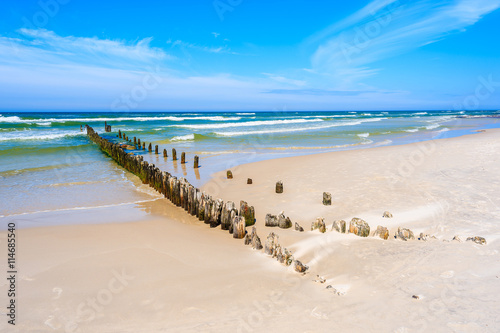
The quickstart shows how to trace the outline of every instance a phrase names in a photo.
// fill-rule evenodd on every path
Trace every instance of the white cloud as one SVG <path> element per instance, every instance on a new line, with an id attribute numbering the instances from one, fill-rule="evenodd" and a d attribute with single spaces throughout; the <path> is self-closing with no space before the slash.
<path id="1" fill-rule="evenodd" d="M 160 49 L 150 46 L 152 38 L 146 38 L 133 43 L 128 42 L 104 39 L 68 36 L 64 37 L 58 35 L 53 32 L 42 29 L 38 30 L 19 29 L 20 38 L 12 38 L 0 37 L 0 53 L 2 57 L 0 63 L 6 63 L 13 62 L 17 64 L 39 65 L 44 66 L 48 65 L 81 64 L 110 68 L 124 68 L 129 69 L 134 68 L 143 69 L 145 65 L 156 64 L 173 58 Z M 16 50 L 15 54 L 11 53 L 12 47 Z"/>
<path id="2" fill-rule="evenodd" d="M 298 86 L 302 86 L 306 85 L 306 81 L 301 80 L 297 80 L 284 77 L 283 76 L 269 73 L 261 73 L 267 76 L 269 78 L 275 81 L 280 83 L 284 83 L 290 85 Z"/>
<path id="3" fill-rule="evenodd" d="M 177 47 L 199 51 L 210 53 L 219 53 L 234 54 L 238 54 L 237 52 L 233 52 L 228 46 L 219 46 L 215 47 L 211 46 L 204 46 L 192 43 L 190 43 L 179 40 L 171 41 L 173 40 L 168 40 L 167 42 L 172 48 Z"/>
<path id="4" fill-rule="evenodd" d="M 318 33 L 307 40 L 308 46 L 319 44 L 312 58 L 312 69 L 320 73 L 328 73 L 336 81 L 356 81 L 364 77 L 376 74 L 378 70 L 370 67 L 374 62 L 392 57 L 440 40 L 444 38 L 451 33 L 461 32 L 478 21 L 485 15 L 499 8 L 500 0 L 445 0 L 435 1 L 423 0 L 414 2 L 391 0 L 374 0 L 356 13 Z"/>

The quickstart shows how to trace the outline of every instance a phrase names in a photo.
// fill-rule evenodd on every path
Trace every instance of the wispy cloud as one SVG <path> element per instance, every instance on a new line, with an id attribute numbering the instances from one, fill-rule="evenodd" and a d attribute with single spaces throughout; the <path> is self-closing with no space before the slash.
<path id="1" fill-rule="evenodd" d="M 370 90 L 339 90 L 317 89 L 274 89 L 266 92 L 273 94 L 298 95 L 304 95 L 327 96 L 340 96 L 344 97 L 351 96 L 359 96 L 369 94 L 385 95 L 394 94 L 405 94 L 405 92 L 399 91 L 392 91 Z"/>
<path id="2" fill-rule="evenodd" d="M 450 34 L 463 31 L 480 20 L 484 16 L 500 7 L 500 0 L 444 0 L 432 1 L 374 0 L 366 6 L 350 16 L 316 34 L 307 40 L 307 45 L 311 46 L 318 45 L 311 59 L 313 70 L 319 73 L 330 75 L 332 80 L 343 81 L 354 81 L 377 73 L 377 68 L 372 68 L 375 62 L 392 57 L 440 40 Z"/>
<path id="3" fill-rule="evenodd" d="M 269 73 L 262 73 L 272 80 L 277 82 L 282 83 L 289 85 L 298 86 L 302 86 L 306 85 L 306 81 L 287 78 L 283 76 Z"/>
<path id="4" fill-rule="evenodd" d="M 229 47 L 225 45 L 223 46 L 215 46 L 217 47 L 209 46 L 205 46 L 192 43 L 186 42 L 179 40 L 171 41 L 173 40 L 168 40 L 167 43 L 168 44 L 173 48 L 178 47 L 184 48 L 210 53 L 219 53 L 234 54 L 238 54 L 237 52 L 233 52 Z"/>
<path id="5" fill-rule="evenodd" d="M 67 36 L 67 37 L 60 36 L 51 31 L 42 29 L 38 30 L 19 29 L 19 38 L 0 37 L 0 63 L 15 63 L 19 66 L 23 64 L 44 66 L 53 65 L 85 64 L 100 67 L 123 69 L 135 68 L 140 69 L 147 65 L 164 61 L 173 58 L 161 49 L 150 46 L 152 39 L 148 38 L 134 42 L 130 42 L 93 38 Z"/>

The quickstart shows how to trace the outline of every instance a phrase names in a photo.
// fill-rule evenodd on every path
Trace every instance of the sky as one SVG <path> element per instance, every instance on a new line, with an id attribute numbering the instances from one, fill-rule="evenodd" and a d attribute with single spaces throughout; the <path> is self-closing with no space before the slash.
<path id="1" fill-rule="evenodd" d="M 407 110 L 479 110 L 500 109 L 500 0 L 439 0 L 435 1 L 375 0 L 371 1 L 243 0 L 126 1 L 62 0 L 4 0 L 0 4 L 0 111 L 194 111 Z"/>

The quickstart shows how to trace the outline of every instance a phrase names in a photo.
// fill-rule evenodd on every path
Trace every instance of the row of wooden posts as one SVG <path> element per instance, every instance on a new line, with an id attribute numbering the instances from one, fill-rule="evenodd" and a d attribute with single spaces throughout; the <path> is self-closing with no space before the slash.
<path id="1" fill-rule="evenodd" d="M 132 141 L 126 134 L 121 132 L 121 130 L 119 130 L 118 135 L 118 137 L 123 139 L 131 143 L 132 143 Z M 136 148 L 137 150 L 137 145 L 141 150 L 141 140 L 136 137 L 133 137 L 133 144 Z M 195 155 L 194 158 L 194 169 L 199 168 L 199 156 Z M 176 149 L 172 147 L 172 160 L 176 161 L 177 159 L 178 161 Z M 181 152 L 181 164 L 187 163 L 186 162 L 186 156 L 185 152 Z M 166 149 L 163 149 L 163 157 L 165 158 L 169 157 Z M 151 152 L 153 151 L 152 144 L 153 143 L 149 143 L 148 147 L 148 151 Z M 159 146 L 155 144 L 155 154 L 159 154 Z M 142 145 L 142 150 L 146 150 L 146 144 L 143 140 Z"/>
<path id="2" fill-rule="evenodd" d="M 185 211 L 214 228 L 220 225 L 222 230 L 226 230 L 237 239 L 245 238 L 245 244 L 249 245 L 258 250 L 264 248 L 265 253 L 270 255 L 286 266 L 293 264 L 295 271 L 304 274 L 309 267 L 294 259 L 291 253 L 280 245 L 276 234 L 272 231 L 267 238 L 264 247 L 261 243 L 254 225 L 251 233 L 247 233 L 246 228 L 255 224 L 255 211 L 253 206 L 249 206 L 246 201 L 240 201 L 239 210 L 233 201 L 224 202 L 221 198 L 214 198 L 192 185 L 184 178 L 178 178 L 143 160 L 142 156 L 125 152 L 121 145 L 112 142 L 100 136 L 90 126 L 86 125 L 87 134 L 90 139 L 99 145 L 100 149 L 112 158 L 117 163 L 140 178 L 143 183 L 147 184 L 162 194 L 177 206 L 182 207 Z M 125 136 L 120 132 L 121 137 Z"/>
<path id="3" fill-rule="evenodd" d="M 148 185 L 161 193 L 175 205 L 181 207 L 190 214 L 197 217 L 214 228 L 220 225 L 222 230 L 228 230 L 231 235 L 232 233 L 234 238 L 244 238 L 246 234 L 246 227 L 255 224 L 255 214 L 254 207 L 249 205 L 244 201 L 240 201 L 239 211 L 235 203 L 231 201 L 224 202 L 222 199 L 214 198 L 192 185 L 184 178 L 178 178 L 167 172 L 161 170 L 153 164 L 143 160 L 142 156 L 128 153 L 118 144 L 101 137 L 92 127 L 86 125 L 87 133 L 88 137 L 94 142 L 98 144 L 101 150 L 111 157 L 116 162 L 127 170 L 138 176 L 144 184 L 150 184 Z"/>

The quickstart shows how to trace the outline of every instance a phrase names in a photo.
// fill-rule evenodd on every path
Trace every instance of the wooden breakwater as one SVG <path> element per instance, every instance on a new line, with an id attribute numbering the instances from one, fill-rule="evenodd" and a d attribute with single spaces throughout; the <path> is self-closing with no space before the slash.
<path id="1" fill-rule="evenodd" d="M 153 164 L 143 160 L 142 156 L 126 152 L 120 144 L 112 142 L 102 137 L 86 124 L 87 136 L 100 147 L 100 149 L 121 166 L 139 177 L 144 184 L 148 184 L 177 206 L 182 208 L 188 213 L 214 228 L 220 226 L 222 230 L 226 230 L 236 238 L 245 238 L 245 244 L 249 245 L 258 250 L 264 249 L 265 253 L 271 256 L 286 266 L 293 265 L 296 272 L 303 273 L 309 268 L 298 260 L 295 260 L 290 252 L 279 244 L 278 236 L 271 232 L 263 247 L 254 226 L 250 235 L 245 227 L 255 225 L 255 214 L 254 207 L 249 205 L 244 201 L 240 201 L 239 211 L 234 202 L 230 201 L 225 202 L 221 199 L 212 197 L 189 183 L 185 178 L 178 178 L 167 172 L 161 170 Z M 195 156 L 194 168 L 199 168 L 198 156 Z M 119 132 L 118 136 L 130 142 L 125 135 Z M 176 160 L 176 151 L 172 148 L 173 160 Z M 146 146 L 143 141 L 143 151 Z M 166 149 L 163 156 L 166 157 Z"/>
<path id="2" fill-rule="evenodd" d="M 102 151 L 112 158 L 116 163 L 140 178 L 143 183 L 147 184 L 162 194 L 175 205 L 182 208 L 188 213 L 209 224 L 211 228 L 220 226 L 222 230 L 226 230 L 236 238 L 245 238 L 245 245 L 252 245 L 253 249 L 262 250 L 286 266 L 293 265 L 296 272 L 303 273 L 309 268 L 298 260 L 295 260 L 290 252 L 279 244 L 278 237 L 275 233 L 271 232 L 267 238 L 264 247 L 261 243 L 260 239 L 254 226 L 250 235 L 245 228 L 255 224 L 255 211 L 253 206 L 249 206 L 245 201 L 240 201 L 239 211 L 233 201 L 224 202 L 222 199 L 214 198 L 192 185 L 184 178 L 178 178 L 165 171 L 161 171 L 158 167 L 144 160 L 142 156 L 126 152 L 120 144 L 112 142 L 100 136 L 92 127 L 85 125 L 89 139 L 96 143 Z M 194 168 L 199 168 L 198 156 L 195 156 Z M 125 135 L 119 132 L 117 137 L 130 141 Z M 175 149 L 172 149 L 173 160 L 177 159 Z M 140 138 L 137 142 L 140 150 Z M 141 149 L 145 149 L 144 141 Z M 166 157 L 166 149 L 163 156 Z"/>
<path id="3" fill-rule="evenodd" d="M 254 208 L 249 206 L 245 201 L 240 202 L 240 211 L 232 201 L 225 202 L 221 199 L 213 198 L 192 185 L 184 178 L 178 178 L 167 172 L 161 170 L 153 164 L 143 160 L 142 156 L 131 153 L 127 153 L 118 143 L 114 143 L 102 137 L 89 126 L 86 126 L 88 136 L 93 142 L 97 143 L 101 150 L 111 157 L 114 161 L 127 170 L 138 176 L 144 184 L 148 184 L 157 191 L 162 194 L 178 207 L 182 207 L 185 211 L 214 228 L 220 225 L 222 230 L 227 230 L 232 234 L 234 238 L 244 238 L 246 233 L 245 227 L 255 224 L 255 217 Z M 241 232 L 233 232 L 236 230 Z"/>

